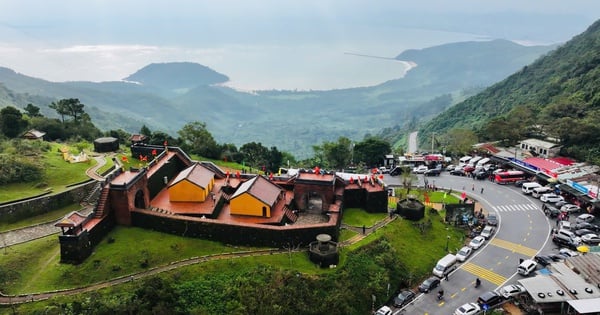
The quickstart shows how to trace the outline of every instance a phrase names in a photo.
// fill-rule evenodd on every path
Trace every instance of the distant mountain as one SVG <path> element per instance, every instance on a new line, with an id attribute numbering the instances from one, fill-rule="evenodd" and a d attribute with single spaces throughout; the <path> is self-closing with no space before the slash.
<path id="1" fill-rule="evenodd" d="M 228 77 L 200 64 L 188 62 L 174 62 L 170 63 L 153 63 L 139 70 L 133 74 L 123 79 L 127 81 L 137 82 L 146 85 L 169 89 L 187 89 L 196 87 L 223 83 L 229 81 Z"/>
<path id="2" fill-rule="evenodd" d="M 421 50 L 411 50 L 398 55 L 399 59 L 416 62 L 417 66 L 401 78 L 370 87 L 321 91 L 260 91 L 253 93 L 240 92 L 217 84 L 227 81 L 227 77 L 201 65 L 189 63 L 152 64 L 126 78 L 127 82 L 73 82 L 57 83 L 29 77 L 5 68 L 0 68 L 0 81 L 16 93 L 45 96 L 50 99 L 77 98 L 94 112 L 89 112 L 95 124 L 103 130 L 120 128 L 137 133 L 144 123 L 154 131 L 163 131 L 173 135 L 186 123 L 192 121 L 203 121 L 218 142 L 240 145 L 251 142 L 260 142 L 266 146 L 275 146 L 282 151 L 288 151 L 300 159 L 312 156 L 312 145 L 335 140 L 342 136 L 358 141 L 366 135 L 375 135 L 385 128 L 397 133 L 428 119 L 485 87 L 530 63 L 553 47 L 529 47 L 517 45 L 508 41 L 491 41 L 442 45 Z M 390 134 L 385 138 L 393 140 L 396 135 Z M 46 104 L 34 104 L 41 108 Z"/>
<path id="3" fill-rule="evenodd" d="M 461 103 L 456 104 L 430 121 L 421 128 L 421 135 L 426 139 L 431 132 L 442 134 L 453 128 L 466 128 L 474 130 L 484 139 L 502 124 L 511 124 L 514 117 L 520 117 L 517 125 L 509 125 L 514 130 L 538 126 L 536 132 L 545 134 L 560 139 L 566 153 L 583 160 L 594 158 L 600 160 L 600 127 L 598 121 L 600 114 L 600 21 L 597 21 L 584 32 L 537 61 Z"/>

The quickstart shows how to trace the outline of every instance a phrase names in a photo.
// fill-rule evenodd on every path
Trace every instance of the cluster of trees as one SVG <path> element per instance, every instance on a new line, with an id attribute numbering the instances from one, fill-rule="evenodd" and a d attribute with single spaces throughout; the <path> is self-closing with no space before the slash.
<path id="1" fill-rule="evenodd" d="M 63 99 L 52 103 L 48 106 L 55 110 L 62 119 L 51 118 L 43 116 L 40 112 L 40 108 L 32 104 L 28 104 L 24 109 L 24 113 L 17 108 L 12 106 L 3 107 L 0 111 L 0 130 L 3 136 L 10 139 L 19 137 L 28 129 L 36 129 L 46 133 L 44 139 L 52 141 L 61 139 L 66 140 L 71 139 L 75 141 L 83 140 L 92 141 L 103 134 L 91 121 L 90 117 L 84 110 L 85 105 L 80 103 L 78 99 L 72 98 L 70 99 Z"/>
<path id="2" fill-rule="evenodd" d="M 398 253 L 385 237 L 360 249 L 348 256 L 347 261 L 337 272 L 307 276 L 292 270 L 286 270 L 264 265 L 257 265 L 248 269 L 240 270 L 233 268 L 196 277 L 182 276 L 178 274 L 163 277 L 157 276 L 133 284 L 136 288 L 118 293 L 98 291 L 77 300 L 55 306 L 65 314 L 271 314 L 367 314 L 372 308 L 372 296 L 376 295 L 376 306 L 385 303 L 394 290 L 389 293 L 387 287 L 389 283 L 398 283 L 403 287 L 408 285 L 405 281 L 412 277 L 403 265 L 398 262 Z"/>

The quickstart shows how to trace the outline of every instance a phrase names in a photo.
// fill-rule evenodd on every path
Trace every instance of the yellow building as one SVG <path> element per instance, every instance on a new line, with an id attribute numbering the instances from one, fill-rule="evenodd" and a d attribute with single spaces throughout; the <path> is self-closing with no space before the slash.
<path id="1" fill-rule="evenodd" d="M 169 194 L 169 198 L 171 202 L 205 202 L 214 186 L 214 173 L 200 164 L 196 163 L 180 172 L 176 178 L 171 182 L 168 188 Z"/>
<path id="2" fill-rule="evenodd" d="M 244 215 L 264 217 L 268 218 L 271 217 L 271 211 L 283 195 L 283 190 L 278 186 L 261 176 L 257 176 L 241 184 L 232 196 L 230 200 L 230 213 L 234 215 Z"/>

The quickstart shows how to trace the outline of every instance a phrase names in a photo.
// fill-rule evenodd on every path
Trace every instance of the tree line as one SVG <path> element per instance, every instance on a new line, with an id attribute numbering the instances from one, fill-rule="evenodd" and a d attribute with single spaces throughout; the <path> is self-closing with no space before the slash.
<path id="1" fill-rule="evenodd" d="M 391 145 L 386 141 L 374 136 L 367 136 L 361 141 L 356 142 L 346 137 L 341 137 L 336 141 L 326 141 L 312 146 L 313 154 L 311 158 L 298 161 L 291 153 L 281 151 L 275 146 L 268 147 L 259 142 L 250 142 L 239 147 L 231 143 L 218 144 L 204 122 L 195 121 L 185 124 L 177 133 L 177 138 L 162 131 L 153 131 L 144 124 L 138 133 L 147 136 L 146 143 L 156 145 L 168 144 L 181 147 L 185 151 L 205 158 L 238 163 L 246 167 L 261 170 L 267 173 L 277 173 L 280 167 L 311 168 L 318 166 L 323 169 L 342 170 L 355 166 L 365 169 L 382 165 L 384 156 L 391 153 Z M 76 98 L 68 98 L 53 102 L 47 106 L 54 110 L 59 118 L 46 117 L 40 113 L 40 107 L 29 104 L 22 110 L 12 106 L 3 107 L 0 111 L 0 140 L 19 139 L 26 130 L 34 129 L 45 132 L 44 139 L 48 141 L 67 141 L 72 142 L 87 141 L 91 142 L 99 137 L 106 136 L 115 137 L 122 143 L 128 143 L 131 133 L 120 129 L 103 132 L 94 125 L 83 104 Z M 17 176 L 8 182 L 16 182 L 38 177 Z"/>

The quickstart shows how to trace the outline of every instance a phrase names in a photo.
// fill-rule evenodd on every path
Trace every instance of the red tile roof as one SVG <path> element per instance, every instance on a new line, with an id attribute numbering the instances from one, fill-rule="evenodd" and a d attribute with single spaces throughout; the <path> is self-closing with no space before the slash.
<path id="1" fill-rule="evenodd" d="M 147 136 L 140 134 L 132 134 L 130 138 L 130 141 L 135 142 L 139 142 L 143 141 L 147 139 Z"/>
<path id="2" fill-rule="evenodd" d="M 547 170 L 550 171 L 564 166 L 566 166 L 550 159 L 548 159 L 537 157 L 531 157 L 533 158 L 528 158 L 523 161 L 527 163 L 535 166 L 541 169 Z"/>
<path id="3" fill-rule="evenodd" d="M 214 178 L 215 174 L 200 164 L 196 163 L 180 172 L 171 183 L 169 187 L 173 186 L 182 181 L 187 180 L 192 183 L 204 189 L 208 188 L 211 181 Z"/>
<path id="4" fill-rule="evenodd" d="M 81 225 L 85 220 L 87 217 L 83 215 L 76 211 L 73 211 L 66 216 L 55 224 L 56 227 L 69 227 L 69 228 Z"/>

